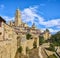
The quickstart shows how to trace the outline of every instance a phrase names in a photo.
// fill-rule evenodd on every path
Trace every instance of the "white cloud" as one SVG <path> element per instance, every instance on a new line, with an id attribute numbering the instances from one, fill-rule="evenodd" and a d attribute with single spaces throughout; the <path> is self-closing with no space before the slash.
<path id="1" fill-rule="evenodd" d="M 37 7 L 30 7 L 23 10 L 22 12 L 22 19 L 24 22 L 31 22 L 32 23 L 37 21 L 42 22 L 44 19 L 36 13 L 37 11 L 36 9 Z M 37 18 L 37 19 L 36 19 Z M 36 20 L 36 21 L 35 21 Z"/>
<path id="2" fill-rule="evenodd" d="M 49 31 L 54 33 L 60 31 L 60 30 L 56 29 L 55 30 L 51 28 L 50 27 Z"/>
<path id="3" fill-rule="evenodd" d="M 57 28 L 60 28 L 60 25 L 58 25 Z"/>
<path id="4" fill-rule="evenodd" d="M 49 31 L 51 31 L 49 32 L 53 34 L 59 31 L 60 31 L 59 29 L 48 28 Z M 42 28 L 43 31 L 47 29 L 46 28 Z"/>
<path id="5" fill-rule="evenodd" d="M 31 8 L 27 8 L 22 11 L 22 18 L 24 22 L 33 22 L 31 23 L 36 22 L 35 20 L 37 20 L 39 22 L 36 24 L 40 24 L 45 26 L 46 27 L 53 27 L 59 25 L 60 25 L 60 19 L 53 19 L 48 21 L 44 21 L 46 20 L 41 16 L 36 13 L 37 11 L 35 7 L 29 7 Z M 38 19 L 36 19 L 36 18 L 37 18 Z"/>
<path id="6" fill-rule="evenodd" d="M 7 22 L 12 21 L 14 21 L 14 17 L 4 16 L 2 16 Z"/>
<path id="7" fill-rule="evenodd" d="M 39 7 L 34 8 L 36 7 L 31 7 L 24 9 L 22 12 L 22 17 L 23 21 L 27 23 L 28 22 L 34 23 L 32 22 L 34 22 L 38 25 L 43 25 L 47 28 L 56 26 L 57 29 L 60 24 L 60 18 L 58 19 L 53 19 L 46 21 L 45 20 L 42 16 L 38 14 L 36 9 Z M 48 29 L 52 32 L 56 32 L 60 30 L 58 30 Z M 39 22 L 36 22 L 37 21 Z"/>
<path id="8" fill-rule="evenodd" d="M 60 26 L 60 18 L 59 19 L 52 19 L 48 21 L 45 21 L 45 19 L 40 15 L 37 12 L 39 12 L 37 11 L 38 6 L 30 7 L 29 8 L 26 8 L 21 12 L 22 13 L 22 16 L 21 15 L 23 22 L 26 22 L 27 23 L 31 22 L 33 24 L 33 23 L 36 23 L 37 26 L 39 25 L 40 26 L 40 25 L 44 25 L 46 27 L 44 28 L 45 29 L 45 28 L 49 28 L 50 31 L 52 32 L 57 32 L 57 31 L 60 31 L 56 29 L 55 30 L 51 28 L 52 27 L 56 26 L 56 28 L 60 28 L 59 26 Z M 10 21 L 10 20 L 13 20 L 14 21 L 14 17 L 9 17 L 9 16 L 2 16 L 7 22 L 8 20 Z M 50 28 L 49 27 L 50 27 Z"/>
<path id="9" fill-rule="evenodd" d="M 60 25 L 60 19 L 53 19 L 51 20 L 42 22 L 42 24 L 46 26 L 47 27 L 52 27 Z"/>

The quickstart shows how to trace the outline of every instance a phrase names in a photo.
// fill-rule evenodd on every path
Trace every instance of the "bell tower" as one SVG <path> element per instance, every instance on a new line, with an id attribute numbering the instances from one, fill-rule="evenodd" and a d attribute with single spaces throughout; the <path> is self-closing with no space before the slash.
<path id="1" fill-rule="evenodd" d="M 21 17 L 21 13 L 20 13 L 19 9 L 16 10 L 15 21 L 15 26 L 20 26 L 22 23 Z"/>

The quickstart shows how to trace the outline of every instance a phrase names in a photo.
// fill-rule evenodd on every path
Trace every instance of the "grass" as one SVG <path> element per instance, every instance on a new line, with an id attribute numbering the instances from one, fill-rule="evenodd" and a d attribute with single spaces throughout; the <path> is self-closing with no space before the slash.
<path id="1" fill-rule="evenodd" d="M 55 54 L 48 56 L 48 58 L 57 58 Z"/>

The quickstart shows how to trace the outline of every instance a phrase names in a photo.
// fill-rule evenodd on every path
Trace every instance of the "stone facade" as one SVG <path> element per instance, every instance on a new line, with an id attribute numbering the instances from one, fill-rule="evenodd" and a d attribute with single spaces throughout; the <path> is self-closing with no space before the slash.
<path id="1" fill-rule="evenodd" d="M 34 30 L 29 27 L 28 26 L 26 23 L 22 23 L 20 15 L 20 11 L 18 9 L 16 12 L 15 20 L 14 24 L 13 22 L 8 23 L 10 24 L 5 24 L 7 23 L 3 21 L 6 21 L 2 18 L 0 18 L 2 21 L 1 20 L 0 34 L 0 58 L 14 58 L 18 48 L 21 46 L 22 46 L 23 50 L 22 52 L 25 56 L 26 54 L 26 47 L 30 47 L 28 48 L 31 49 L 33 48 L 33 44 L 35 39 L 34 40 L 35 36 L 33 36 L 34 34 L 34 32 L 30 32 Z M 30 39 L 28 40 L 26 39 L 26 35 L 28 32 L 32 34 L 33 38 L 34 39 Z M 38 39 L 40 38 L 36 37 L 37 41 L 37 47 L 39 46 L 38 42 L 39 43 Z M 34 27 L 35 33 L 36 33 L 37 28 L 36 30 Z"/>
<path id="2" fill-rule="evenodd" d="M 49 30 L 48 29 L 44 30 L 41 34 L 40 32 L 40 36 L 43 36 L 44 40 L 47 40 L 51 38 L 51 34 Z"/>
<path id="3" fill-rule="evenodd" d="M 0 29 L 0 34 L 1 32 L 0 37 L 0 58 L 14 58 L 15 56 L 15 55 L 17 48 L 17 42 L 16 38 L 17 36 L 15 32 L 14 33 L 13 28 L 8 25 L 4 22 L 2 21 Z M 14 35 L 13 36 L 13 34 L 14 34 Z"/>
<path id="4" fill-rule="evenodd" d="M 45 40 L 50 39 L 51 35 L 49 31 L 50 30 L 45 30 L 43 36 Z"/>
<path id="5" fill-rule="evenodd" d="M 19 47 L 22 46 L 22 50 L 23 48 L 22 52 L 25 56 L 26 54 L 26 47 L 29 47 L 27 48 L 32 49 L 33 48 L 33 44 L 35 41 L 38 48 L 39 46 L 39 36 L 41 32 L 38 28 L 37 30 L 34 23 L 32 26 L 33 27 L 29 27 L 26 23 L 23 23 L 21 19 L 21 15 L 19 9 L 17 9 L 16 12 L 15 21 L 13 22 L 10 21 L 9 24 L 6 24 L 6 21 L 2 18 L 0 16 L 0 21 L 1 19 L 0 24 L 0 58 L 15 58 L 15 56 Z M 26 34 L 29 34 L 27 33 L 31 34 L 31 37 L 28 41 L 26 38 Z"/>

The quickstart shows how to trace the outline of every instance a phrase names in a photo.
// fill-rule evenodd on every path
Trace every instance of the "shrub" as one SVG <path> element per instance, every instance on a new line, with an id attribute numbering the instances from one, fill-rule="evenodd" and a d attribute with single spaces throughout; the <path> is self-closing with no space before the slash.
<path id="1" fill-rule="evenodd" d="M 55 52 L 55 48 L 53 44 L 50 44 L 50 47 L 45 49 L 47 49 L 47 50 Z"/>
<path id="2" fill-rule="evenodd" d="M 54 54 L 49 56 L 47 57 L 49 58 L 56 58 L 58 57 Z"/>
<path id="3" fill-rule="evenodd" d="M 39 45 L 42 45 L 44 43 L 44 39 L 43 36 L 39 36 Z"/>
<path id="4" fill-rule="evenodd" d="M 26 48 L 26 53 L 30 50 L 27 46 Z"/>
<path id="5" fill-rule="evenodd" d="M 21 53 L 22 53 L 22 49 L 23 50 L 21 45 L 18 49 L 18 52 Z"/>
<path id="6" fill-rule="evenodd" d="M 34 40 L 33 47 L 33 48 L 37 48 L 37 44 Z"/>
<path id="7" fill-rule="evenodd" d="M 28 41 L 31 37 L 31 34 L 28 33 L 26 36 L 26 38 Z"/>

